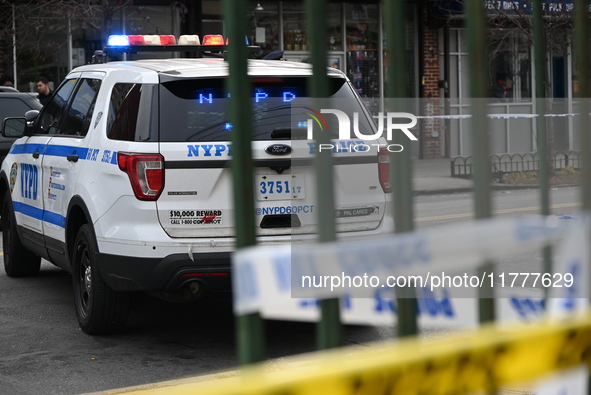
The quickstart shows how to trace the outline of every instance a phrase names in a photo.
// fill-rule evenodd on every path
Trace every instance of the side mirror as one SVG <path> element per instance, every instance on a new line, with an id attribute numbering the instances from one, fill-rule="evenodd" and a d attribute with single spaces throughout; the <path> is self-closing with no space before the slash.
<path id="1" fill-rule="evenodd" d="M 29 136 L 33 134 L 33 126 L 39 114 L 39 110 L 30 110 L 25 113 L 26 126 L 25 135 Z"/>
<path id="2" fill-rule="evenodd" d="M 36 119 L 39 114 L 39 110 L 30 110 L 26 112 L 24 116 L 28 125 L 32 125 L 32 124 Z"/>
<path id="3" fill-rule="evenodd" d="M 2 132 L 2 136 L 8 138 L 19 138 L 24 136 L 27 128 L 27 123 L 25 118 L 5 118 L 4 122 L 4 126 Z"/>

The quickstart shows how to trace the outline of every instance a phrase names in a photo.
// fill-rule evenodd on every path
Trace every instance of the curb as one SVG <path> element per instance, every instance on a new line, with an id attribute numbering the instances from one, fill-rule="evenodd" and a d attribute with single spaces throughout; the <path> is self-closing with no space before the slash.
<path id="1" fill-rule="evenodd" d="M 170 393 L 174 393 L 174 387 L 182 385 L 193 385 L 197 386 L 202 385 L 209 385 L 215 381 L 235 380 L 239 378 L 240 370 L 229 370 L 203 375 L 198 375 L 180 379 L 170 380 L 152 383 L 142 384 L 135 386 L 100 391 L 83 394 L 86 395 L 107 395 L 130 394 L 136 394 L 140 395 L 145 392 L 149 392 L 155 390 L 164 390 L 170 387 Z"/>
<path id="2" fill-rule="evenodd" d="M 473 192 L 474 187 L 461 187 L 457 188 L 440 189 L 428 190 L 417 190 L 413 191 L 413 196 L 437 195 L 444 194 L 465 193 L 469 192 Z M 539 185 L 535 184 L 518 184 L 520 185 L 512 184 L 498 184 L 494 183 L 496 184 L 491 184 L 491 188 L 493 191 L 516 190 L 539 189 Z M 550 188 L 578 187 L 580 184 L 561 184 L 559 185 L 551 185 Z"/>

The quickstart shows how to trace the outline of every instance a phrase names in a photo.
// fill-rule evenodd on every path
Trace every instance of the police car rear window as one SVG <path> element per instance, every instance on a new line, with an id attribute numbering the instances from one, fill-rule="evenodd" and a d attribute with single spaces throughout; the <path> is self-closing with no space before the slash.
<path id="1" fill-rule="evenodd" d="M 225 81 L 221 78 L 205 79 L 175 80 L 162 83 L 160 90 L 160 141 L 167 142 L 202 141 L 230 141 L 233 127 L 230 121 L 228 110 L 229 99 L 225 87 Z M 292 125 L 292 103 L 299 103 L 307 97 L 307 88 L 308 79 L 304 77 L 256 77 L 251 80 L 252 89 L 251 93 L 253 132 L 253 140 L 269 140 L 278 137 L 274 131 L 300 129 L 301 125 Z M 332 98 L 353 99 L 348 101 L 353 108 L 345 109 L 347 113 L 362 111 L 353 91 L 343 78 L 330 78 L 330 94 Z M 369 132 L 373 129 L 369 124 L 370 120 L 362 120 L 360 128 Z M 336 126 L 333 130 L 339 130 Z"/>

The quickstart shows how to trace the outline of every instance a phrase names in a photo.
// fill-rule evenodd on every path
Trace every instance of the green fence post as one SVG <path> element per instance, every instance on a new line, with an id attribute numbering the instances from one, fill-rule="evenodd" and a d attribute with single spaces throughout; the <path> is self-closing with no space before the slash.
<path id="1" fill-rule="evenodd" d="M 548 171 L 548 151 L 546 121 L 545 117 L 546 109 L 545 95 L 546 77 L 545 69 L 546 59 L 546 44 L 543 29 L 542 0 L 534 0 L 533 7 L 534 58 L 535 74 L 536 100 L 537 116 L 536 122 L 538 165 L 538 174 L 540 194 L 541 208 L 540 214 L 545 215 L 550 215 L 550 205 Z M 542 251 L 543 261 L 543 272 L 552 274 L 551 246 L 545 246 Z M 545 288 L 545 295 L 547 298 L 550 288 Z"/>
<path id="2" fill-rule="evenodd" d="M 248 50 L 244 43 L 246 31 L 247 0 L 224 0 L 223 5 L 226 31 L 230 44 L 227 55 L 229 72 L 227 80 L 227 90 L 231 97 L 229 106 L 230 120 L 233 126 L 232 135 L 233 154 L 232 159 L 233 198 L 235 211 L 236 241 L 236 249 L 256 245 L 256 238 L 254 214 L 254 199 L 253 176 L 254 172 L 251 147 L 252 135 L 252 110 L 250 84 L 247 73 Z M 236 331 L 239 363 L 242 365 L 262 361 L 264 356 L 263 343 L 263 326 L 259 313 L 236 317 Z"/>
<path id="3" fill-rule="evenodd" d="M 306 6 L 310 47 L 313 73 L 308 85 L 309 97 L 316 98 L 327 98 L 329 94 L 327 71 L 327 59 L 326 44 L 327 32 L 326 19 L 327 13 L 326 0 L 306 0 Z M 334 194 L 333 184 L 334 176 L 332 153 L 329 149 L 316 152 L 315 163 L 318 213 L 317 217 L 318 225 L 318 242 L 324 242 L 335 241 Z M 341 346 L 342 332 L 340 320 L 339 299 L 328 299 L 320 301 L 321 317 L 317 327 L 317 349 L 327 349 Z M 330 135 L 316 130 L 313 135 L 317 145 L 331 143 Z"/>
<path id="4" fill-rule="evenodd" d="M 491 217 L 491 177 L 489 156 L 488 120 L 485 99 L 489 96 L 487 78 L 488 72 L 486 22 L 484 11 L 484 3 L 480 0 L 466 0 L 465 3 L 468 34 L 470 80 L 470 92 L 472 99 L 472 117 L 471 121 L 474 176 L 474 190 L 475 218 L 480 219 Z M 493 292 L 492 287 L 479 288 L 479 317 L 481 323 L 495 320 Z M 484 272 L 491 273 L 494 269 L 494 262 L 485 262 L 479 269 L 479 276 Z"/>
<path id="5" fill-rule="evenodd" d="M 404 0 L 384 0 L 384 24 L 386 32 L 388 60 L 389 58 L 387 97 L 395 100 L 396 111 L 409 111 L 408 105 L 409 97 L 408 89 L 409 77 L 407 72 L 406 33 L 406 13 Z M 390 179 L 393 186 L 392 196 L 394 204 L 394 211 L 395 233 L 412 232 L 414 227 L 411 146 L 410 141 L 404 136 L 400 142 L 404 147 L 402 152 L 390 154 Z M 398 320 L 398 333 L 400 337 L 416 335 L 418 333 L 416 292 L 415 287 L 397 288 Z"/>
<path id="6" fill-rule="evenodd" d="M 589 128 L 590 124 L 589 119 L 589 111 L 590 107 L 588 101 L 591 95 L 589 81 L 589 34 L 588 25 L 589 14 L 587 9 L 588 1 L 584 0 L 575 0 L 574 5 L 574 51 L 577 73 L 577 80 L 579 88 L 579 94 L 580 106 L 579 113 L 581 117 L 579 128 L 581 135 L 580 139 L 581 143 L 581 163 L 580 176 L 582 207 L 582 211 L 587 214 L 591 211 L 591 138 Z M 591 375 L 589 375 L 587 380 L 588 384 L 587 394 L 591 394 Z M 591 262 L 585 262 L 588 266 Z"/>
<path id="7" fill-rule="evenodd" d="M 574 42 L 575 46 L 574 51 L 579 89 L 580 111 L 581 117 L 579 126 L 581 135 L 581 172 L 582 210 L 585 212 L 591 211 L 591 140 L 589 128 L 589 99 L 590 95 L 589 76 L 589 30 L 587 25 L 589 22 L 589 14 L 587 10 L 588 1 L 584 0 L 575 0 L 574 12 L 575 18 L 575 33 Z"/>

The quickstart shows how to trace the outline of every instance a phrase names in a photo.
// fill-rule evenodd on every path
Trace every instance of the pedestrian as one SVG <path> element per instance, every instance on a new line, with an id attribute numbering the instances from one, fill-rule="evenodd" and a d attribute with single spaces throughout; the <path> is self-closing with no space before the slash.
<path id="1" fill-rule="evenodd" d="M 36 83 L 37 89 L 39 93 L 37 97 L 37 98 L 43 106 L 47 103 L 52 93 L 49 83 L 48 79 L 42 76 L 41 76 L 37 78 Z"/>
<path id="2" fill-rule="evenodd" d="M 497 81 L 496 85 L 493 88 L 493 97 L 497 98 L 499 102 L 500 101 L 505 102 L 509 100 L 512 96 L 513 82 L 510 78 L 506 77 L 500 77 Z"/>

